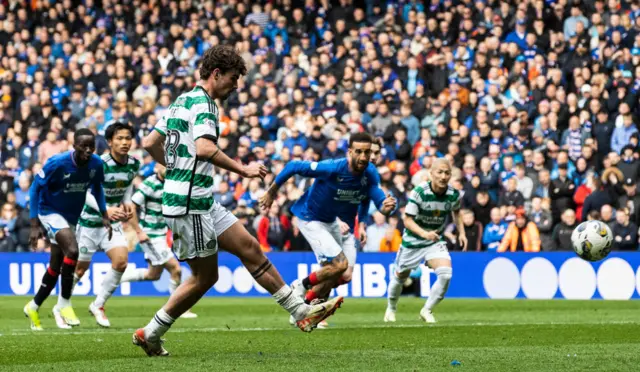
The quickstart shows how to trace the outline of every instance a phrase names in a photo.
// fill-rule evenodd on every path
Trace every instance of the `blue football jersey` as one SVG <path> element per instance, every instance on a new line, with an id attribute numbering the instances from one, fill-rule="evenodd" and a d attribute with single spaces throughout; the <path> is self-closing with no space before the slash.
<path id="1" fill-rule="evenodd" d="M 106 211 L 105 199 L 102 184 L 104 177 L 103 163 L 100 157 L 93 154 L 86 166 L 82 167 L 77 166 L 73 157 L 73 151 L 68 151 L 51 157 L 45 164 L 42 169 L 34 178 L 30 191 L 30 217 L 36 219 L 38 215 L 59 214 L 71 224 L 76 224 L 84 206 L 87 191 L 91 186 L 91 192 L 95 197 L 101 212 Z"/>
<path id="2" fill-rule="evenodd" d="M 360 204 L 369 197 L 379 209 L 386 197 L 383 191 L 379 186 L 379 177 L 374 165 L 370 164 L 362 174 L 354 174 L 349 170 L 347 158 L 336 160 L 328 160 L 319 162 L 297 161 L 289 162 L 275 180 L 279 187 L 294 175 L 316 178 L 314 184 L 294 204 L 291 210 L 294 215 L 305 221 L 317 221 L 329 223 L 334 222 L 338 216 L 353 229 Z"/>

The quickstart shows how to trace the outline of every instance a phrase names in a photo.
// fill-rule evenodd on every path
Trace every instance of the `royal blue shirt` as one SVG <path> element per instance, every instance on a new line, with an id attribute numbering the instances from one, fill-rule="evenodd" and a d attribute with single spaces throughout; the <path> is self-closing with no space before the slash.
<path id="1" fill-rule="evenodd" d="M 360 205 L 367 198 L 372 199 L 379 210 L 385 198 L 385 194 L 379 186 L 379 176 L 374 165 L 370 164 L 362 174 L 355 174 L 350 171 L 348 165 L 348 160 L 345 158 L 337 160 L 327 160 L 319 162 L 297 161 L 289 162 L 280 174 L 275 179 L 276 184 L 280 187 L 292 176 L 299 175 L 306 177 L 312 177 L 316 179 L 312 186 L 294 204 L 291 210 L 294 215 L 305 221 L 318 221 L 332 224 L 338 217 L 353 230 Z"/>
<path id="2" fill-rule="evenodd" d="M 106 209 L 104 193 L 102 186 L 104 178 L 103 162 L 99 156 L 93 154 L 86 166 L 82 167 L 77 166 L 73 157 L 73 151 L 69 151 L 51 157 L 45 164 L 43 168 L 35 177 L 30 189 L 30 218 L 35 218 L 39 215 L 60 214 L 71 224 L 76 224 L 82 211 L 85 202 L 87 190 L 91 187 L 91 191 L 97 201 L 100 211 L 104 213 Z"/>

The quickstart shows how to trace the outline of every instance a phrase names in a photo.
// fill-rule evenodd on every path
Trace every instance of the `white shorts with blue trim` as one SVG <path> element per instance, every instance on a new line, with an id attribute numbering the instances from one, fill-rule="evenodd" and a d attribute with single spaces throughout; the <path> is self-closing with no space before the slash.
<path id="1" fill-rule="evenodd" d="M 54 214 L 40 215 L 37 216 L 47 232 L 47 236 L 51 244 L 58 244 L 55 238 L 56 234 L 62 229 L 69 228 L 73 231 L 75 230 L 75 225 L 70 224 L 64 217 L 59 214 L 52 213 Z"/>
<path id="2" fill-rule="evenodd" d="M 316 256 L 319 263 L 322 264 L 329 262 L 343 251 L 348 261 L 349 266 L 354 266 L 356 258 L 356 244 L 354 235 L 350 233 L 343 235 L 338 222 L 327 223 L 318 221 L 309 221 L 299 220 L 298 227 L 300 231 L 310 245 Z"/>

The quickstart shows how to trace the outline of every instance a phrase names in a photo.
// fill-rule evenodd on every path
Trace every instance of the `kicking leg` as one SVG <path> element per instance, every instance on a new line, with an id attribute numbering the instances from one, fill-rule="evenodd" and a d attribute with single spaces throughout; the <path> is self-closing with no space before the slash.
<path id="1" fill-rule="evenodd" d="M 448 289 L 452 274 L 451 259 L 437 258 L 428 261 L 428 265 L 437 273 L 437 280 L 431 289 L 431 292 L 429 297 L 420 313 L 423 320 L 428 323 L 435 323 L 435 319 L 433 316 L 432 311 L 435 306 L 442 301 Z"/>
<path id="2" fill-rule="evenodd" d="M 273 296 L 277 303 L 287 311 L 296 319 L 298 327 L 304 331 L 310 332 L 323 320 L 334 313 L 341 304 L 344 298 L 339 297 L 322 305 L 311 306 L 304 304 L 301 298 L 295 295 L 290 287 L 286 285 L 277 270 L 264 254 L 260 248 L 258 241 L 249 234 L 240 223 L 236 222 L 218 236 L 219 247 L 235 255 L 239 258 L 255 280 Z"/>
<path id="3" fill-rule="evenodd" d="M 218 257 L 215 253 L 214 255 L 202 258 L 197 258 L 187 261 L 192 271 L 192 276 L 182 283 L 170 297 L 165 306 L 158 311 L 146 327 L 142 329 L 138 329 L 133 336 L 133 343 L 141 347 L 150 356 L 168 356 L 169 354 L 163 347 L 160 339 L 169 329 L 178 317 L 188 310 L 215 284 L 218 279 Z"/>
<path id="4" fill-rule="evenodd" d="M 31 329 L 38 331 L 42 330 L 38 311 L 43 302 L 47 299 L 51 292 L 55 287 L 57 283 L 59 275 L 59 271 L 61 267 L 63 258 L 63 253 L 57 245 L 52 244 L 51 249 L 49 266 L 42 279 L 41 285 L 33 299 L 24 307 L 24 312 L 31 322 Z"/>
<path id="5" fill-rule="evenodd" d="M 111 270 L 108 272 L 103 281 L 102 286 L 96 298 L 89 306 L 89 310 L 94 316 L 98 324 L 103 327 L 110 327 L 110 323 L 104 311 L 104 306 L 106 302 L 112 295 L 120 284 L 122 276 L 127 267 L 128 259 L 128 249 L 123 246 L 121 247 L 115 247 L 107 251 L 106 253 L 112 264 Z"/>

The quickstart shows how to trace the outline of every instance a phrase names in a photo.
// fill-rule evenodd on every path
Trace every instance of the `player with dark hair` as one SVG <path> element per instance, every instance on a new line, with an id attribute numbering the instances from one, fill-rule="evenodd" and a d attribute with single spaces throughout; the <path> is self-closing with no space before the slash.
<path id="1" fill-rule="evenodd" d="M 107 208 L 107 214 L 111 222 L 113 233 L 112 237 L 107 236 L 101 227 L 100 216 L 95 199 L 91 194 L 87 194 L 86 202 L 79 221 L 76 233 L 78 238 L 79 258 L 74 277 L 74 284 L 78 282 L 84 275 L 89 266 L 94 253 L 100 250 L 104 251 L 109 258 L 112 265 L 111 269 L 104 278 L 102 285 L 95 300 L 89 306 L 89 310 L 94 316 L 98 325 L 105 327 L 110 327 L 110 323 L 104 311 L 104 305 L 120 284 L 122 275 L 127 267 L 128 257 L 128 243 L 122 227 L 121 222 L 131 219 L 139 239 L 144 239 L 144 234 L 138 225 L 131 198 L 133 194 L 133 187 L 132 182 L 140 167 L 140 161 L 129 155 L 134 133 L 132 127 L 126 123 L 116 122 L 106 128 L 105 135 L 110 151 L 100 157 L 103 163 L 104 177 L 104 190 Z"/>
<path id="2" fill-rule="evenodd" d="M 387 197 L 379 185 L 379 177 L 374 165 L 370 163 L 372 138 L 366 133 L 357 133 L 350 136 L 347 158 L 336 160 L 327 160 L 319 162 L 293 161 L 288 163 L 265 194 L 260 200 L 261 208 L 269 208 L 275 199 L 279 188 L 290 178 L 295 175 L 316 178 L 315 182 L 293 206 L 290 211 L 300 220 L 298 227 L 313 249 L 322 268 L 302 280 L 295 281 L 292 286 L 296 296 L 303 297 L 310 304 L 315 300 L 326 298 L 332 289 L 340 283 L 341 278 L 348 268 L 350 262 L 355 262 L 355 238 L 343 239 L 338 217 L 348 224 L 353 232 L 356 215 L 364 210 L 359 207 L 364 199 L 370 198 L 381 212 L 388 215 L 395 209 L 396 203 L 393 197 Z M 366 216 L 360 216 L 361 222 Z"/>
<path id="3" fill-rule="evenodd" d="M 61 153 L 50 158 L 39 173 L 35 176 L 30 191 L 30 213 L 31 223 L 30 244 L 35 247 L 41 234 L 40 223 L 44 226 L 52 246 L 49 266 L 43 277 L 41 285 L 34 298 L 24 308 L 25 315 L 31 320 L 31 330 L 42 330 L 38 312 L 40 307 L 56 285 L 60 275 L 61 279 L 60 296 L 52 311 L 58 327 L 67 329 L 80 323 L 71 305 L 70 300 L 73 287 L 73 275 L 79 254 L 74 228 L 82 211 L 88 188 L 96 201 L 100 220 L 100 228 L 111 237 L 111 227 L 106 212 L 105 200 L 102 185 L 104 178 L 102 163 L 99 157 L 93 154 L 95 150 L 95 135 L 85 128 L 75 131 L 73 151 Z"/>
<path id="4" fill-rule="evenodd" d="M 269 292 L 280 305 L 297 319 L 298 328 L 309 333 L 323 320 L 334 313 L 341 303 L 342 298 L 311 306 L 304 303 L 283 280 L 277 270 L 263 253 L 257 240 L 249 234 L 236 217 L 213 199 L 213 183 L 214 165 L 247 178 L 264 178 L 268 170 L 263 165 L 256 163 L 244 165 L 233 160 L 218 148 L 220 114 L 215 99 L 224 101 L 237 89 L 238 79 L 246 73 L 246 66 L 241 56 L 230 46 L 216 45 L 205 52 L 200 69 L 200 81 L 192 90 L 179 96 L 153 130 L 143 141 L 143 145 L 156 161 L 166 166 L 166 175 L 163 189 L 162 210 L 167 224 L 173 233 L 173 250 L 178 260 L 187 261 L 193 275 L 182 283 L 170 297 L 166 305 L 158 311 L 147 326 L 136 331 L 133 335 L 133 343 L 141 347 L 150 356 L 165 356 L 170 354 L 163 347 L 160 339 L 168 330 L 177 318 L 193 306 L 218 280 L 218 247 L 237 256 L 258 283 Z"/>

